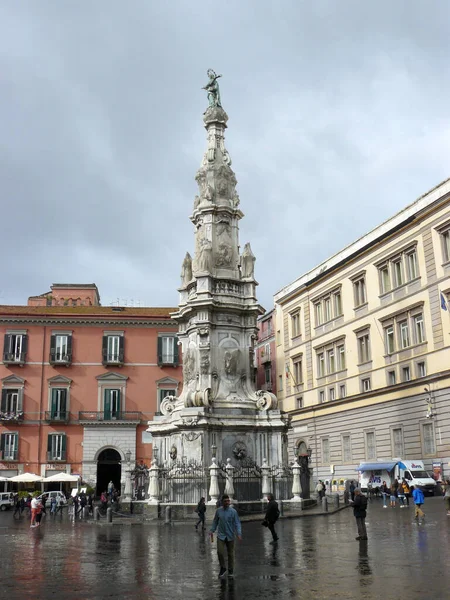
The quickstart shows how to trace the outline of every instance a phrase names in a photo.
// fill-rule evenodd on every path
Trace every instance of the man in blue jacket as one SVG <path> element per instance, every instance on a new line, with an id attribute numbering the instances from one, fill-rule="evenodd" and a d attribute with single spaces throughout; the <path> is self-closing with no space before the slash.
<path id="1" fill-rule="evenodd" d="M 424 503 L 424 496 L 423 491 L 418 488 L 413 487 L 415 486 L 410 486 L 410 490 L 412 493 L 413 500 L 415 505 L 415 519 L 418 520 L 420 516 L 424 520 L 425 515 L 421 508 Z"/>
<path id="2" fill-rule="evenodd" d="M 241 524 L 236 510 L 230 506 L 231 502 L 229 496 L 225 494 L 222 497 L 222 506 L 217 509 L 212 524 L 210 531 L 210 538 L 212 543 L 214 538 L 214 533 L 217 529 L 217 550 L 220 567 L 219 577 L 223 578 L 227 571 L 225 554 L 228 554 L 228 575 L 231 579 L 234 575 L 235 551 L 235 537 L 242 540 L 242 533 Z"/>

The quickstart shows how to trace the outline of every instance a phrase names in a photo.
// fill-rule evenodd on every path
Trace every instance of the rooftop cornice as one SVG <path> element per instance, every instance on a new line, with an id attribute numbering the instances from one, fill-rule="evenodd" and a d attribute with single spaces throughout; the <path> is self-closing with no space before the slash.
<path id="1" fill-rule="evenodd" d="M 58 325 L 92 325 L 109 325 L 116 326 L 153 327 L 173 329 L 177 325 L 173 320 L 161 319 L 150 320 L 137 318 L 138 319 L 121 319 L 119 318 L 113 319 L 105 317 L 103 318 L 60 318 L 47 316 L 45 317 L 10 316 L 0 315 L 0 324 L 12 324 L 10 323 L 37 325 L 43 324 Z"/>

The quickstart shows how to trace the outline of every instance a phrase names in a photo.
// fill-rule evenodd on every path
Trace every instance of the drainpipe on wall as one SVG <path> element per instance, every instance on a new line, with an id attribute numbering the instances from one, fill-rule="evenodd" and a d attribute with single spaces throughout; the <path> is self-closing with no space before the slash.
<path id="1" fill-rule="evenodd" d="M 42 408 L 44 385 L 44 371 L 45 349 L 46 331 L 47 327 L 44 325 L 43 332 L 42 357 L 41 368 L 41 384 L 39 406 L 39 411 L 38 448 L 38 469 L 41 465 L 41 450 L 42 428 Z"/>

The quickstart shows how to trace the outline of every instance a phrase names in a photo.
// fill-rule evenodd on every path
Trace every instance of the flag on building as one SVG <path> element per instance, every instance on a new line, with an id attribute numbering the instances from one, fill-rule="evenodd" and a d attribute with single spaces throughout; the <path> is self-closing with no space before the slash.
<path id="1" fill-rule="evenodd" d="M 448 311 L 448 308 L 446 299 L 443 293 L 441 291 L 440 294 L 440 299 L 441 307 L 444 311 Z"/>

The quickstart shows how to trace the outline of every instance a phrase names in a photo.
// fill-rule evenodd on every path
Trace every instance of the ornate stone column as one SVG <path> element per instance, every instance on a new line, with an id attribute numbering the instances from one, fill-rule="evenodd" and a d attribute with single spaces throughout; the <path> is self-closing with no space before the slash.
<path id="1" fill-rule="evenodd" d="M 210 485 L 209 494 L 211 499 L 208 502 L 209 505 L 216 505 L 219 498 L 220 492 L 218 482 L 218 476 L 219 468 L 217 464 L 217 460 L 216 457 L 213 457 L 211 466 L 209 467 L 210 473 Z"/>
<path id="2" fill-rule="evenodd" d="M 262 500 L 267 500 L 267 496 L 271 493 L 271 488 L 269 476 L 270 468 L 267 463 L 267 459 L 265 458 L 264 457 L 263 462 L 261 469 L 262 475 L 262 492 L 263 496 Z"/>
<path id="3" fill-rule="evenodd" d="M 125 484 L 123 497 L 123 501 L 126 502 L 131 502 L 132 498 L 132 491 L 131 474 L 132 470 L 131 465 L 128 461 L 125 466 Z"/>
<path id="4" fill-rule="evenodd" d="M 160 498 L 159 479 L 159 468 L 156 461 L 156 458 L 153 458 L 152 464 L 148 474 L 150 478 L 149 483 L 148 493 L 149 497 L 148 504 L 158 504 Z"/>
<path id="5" fill-rule="evenodd" d="M 233 504 L 238 502 L 233 498 L 234 494 L 234 489 L 233 476 L 234 468 L 231 463 L 231 459 L 227 457 L 226 472 L 226 479 L 225 494 L 228 494 Z"/>

